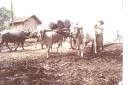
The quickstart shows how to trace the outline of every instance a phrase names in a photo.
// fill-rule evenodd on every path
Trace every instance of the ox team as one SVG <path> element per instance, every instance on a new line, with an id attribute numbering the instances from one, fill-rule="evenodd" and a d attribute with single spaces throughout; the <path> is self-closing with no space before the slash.
<path id="1" fill-rule="evenodd" d="M 91 41 L 89 40 L 88 39 L 88 38 L 92 39 L 92 42 L 94 42 L 92 45 L 92 48 L 94 48 L 98 54 L 100 52 L 100 48 L 102 48 L 102 51 L 104 47 L 103 44 L 103 31 L 104 27 L 103 29 L 104 22 L 102 21 L 98 21 L 98 23 L 94 25 L 95 38 L 90 37 L 90 35 L 91 34 L 87 33 L 82 34 L 82 30 L 80 29 L 83 29 L 83 27 L 79 27 L 78 23 L 75 27 L 72 28 L 71 24 L 69 20 L 65 20 L 64 22 L 60 20 L 59 19 L 57 23 L 55 23 L 51 22 L 48 27 L 49 28 L 52 30 L 47 30 L 46 28 L 41 30 L 39 30 L 36 32 L 36 36 L 34 33 L 27 32 L 15 30 L 5 30 L 2 32 L 1 33 L 1 37 L 0 50 L 1 52 L 1 47 L 3 46 L 4 42 L 5 44 L 8 48 L 8 50 L 9 48 L 11 52 L 13 50 L 9 47 L 8 43 L 17 43 L 19 44 L 15 47 L 14 51 L 16 51 L 20 44 L 21 44 L 23 51 L 24 49 L 24 41 L 29 38 L 32 38 L 34 34 L 34 38 L 37 38 L 41 43 L 41 45 L 46 45 L 47 49 L 47 57 L 49 57 L 49 52 L 51 47 L 54 43 L 58 43 L 59 41 L 59 45 L 62 45 L 62 40 L 63 42 L 64 37 L 69 37 L 74 38 L 75 41 L 77 46 L 78 54 L 78 55 L 83 56 L 83 48 L 81 48 L 81 45 L 85 45 L 82 47 L 86 47 L 87 43 Z M 69 30 L 76 28 L 77 28 L 77 32 L 75 33 L 73 33 Z M 96 45 L 95 43 L 94 40 L 95 41 L 96 41 Z M 78 30 L 79 28 L 80 30 Z M 82 37 L 82 41 L 81 39 Z M 86 44 L 83 44 L 84 43 Z"/>

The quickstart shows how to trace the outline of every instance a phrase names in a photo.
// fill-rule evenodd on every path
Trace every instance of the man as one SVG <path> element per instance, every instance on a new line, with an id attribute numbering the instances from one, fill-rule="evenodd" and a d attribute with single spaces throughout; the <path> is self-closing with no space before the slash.
<path id="1" fill-rule="evenodd" d="M 102 48 L 102 52 L 104 48 L 103 43 L 103 34 L 104 26 L 103 28 L 104 22 L 102 21 L 98 21 L 98 23 L 94 26 L 96 39 L 97 51 L 98 52 L 100 51 L 100 47 Z"/>

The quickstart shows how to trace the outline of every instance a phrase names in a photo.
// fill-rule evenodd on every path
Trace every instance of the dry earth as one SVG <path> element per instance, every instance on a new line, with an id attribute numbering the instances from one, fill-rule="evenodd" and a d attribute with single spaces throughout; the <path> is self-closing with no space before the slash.
<path id="1" fill-rule="evenodd" d="M 54 48 L 51 51 L 51 56 L 47 59 L 45 55 L 46 49 L 39 49 L 41 48 L 39 44 L 38 44 L 36 49 L 34 46 L 35 43 L 27 44 L 25 42 L 25 49 L 23 52 L 19 47 L 17 51 L 18 52 L 8 52 L 8 49 L 4 48 L 0 54 L 0 85 L 117 85 L 118 82 L 122 80 L 122 52 L 123 48 L 122 43 L 118 43 L 112 44 L 110 43 L 105 45 L 105 50 L 98 55 L 91 54 L 90 55 L 88 51 L 83 58 L 80 57 L 76 55 L 77 50 L 73 50 L 69 49 L 69 45 L 64 46 L 62 56 L 58 53 L 56 53 L 56 48 L 52 47 Z"/>

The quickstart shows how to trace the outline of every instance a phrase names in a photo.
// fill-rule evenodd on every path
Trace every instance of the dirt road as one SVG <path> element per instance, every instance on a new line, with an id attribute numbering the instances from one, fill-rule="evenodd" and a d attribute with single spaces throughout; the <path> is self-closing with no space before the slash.
<path id="1" fill-rule="evenodd" d="M 64 48 L 63 50 L 63 54 L 61 55 L 58 53 L 56 53 L 56 48 L 51 49 L 51 56 L 47 59 L 45 55 L 46 49 L 40 49 L 40 47 L 34 48 L 34 46 L 29 46 L 25 47 L 25 50 L 23 51 L 19 48 L 17 52 L 6 52 L 9 50 L 3 50 L 0 54 L 0 85 L 117 85 L 117 84 L 122 78 L 122 52 L 123 48 L 122 43 L 119 43 L 115 44 L 109 44 L 105 46 L 105 50 L 99 55 L 95 55 L 91 54 L 88 53 L 84 55 L 84 59 L 78 56 L 76 56 L 76 50 L 73 50 Z"/>

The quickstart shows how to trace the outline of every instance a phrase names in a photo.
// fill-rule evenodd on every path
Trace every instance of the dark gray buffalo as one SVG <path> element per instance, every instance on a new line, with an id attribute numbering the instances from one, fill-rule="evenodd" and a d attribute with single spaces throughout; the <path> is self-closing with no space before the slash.
<path id="1" fill-rule="evenodd" d="M 24 50 L 23 44 L 24 46 L 24 41 L 28 38 L 29 38 L 31 33 L 29 31 L 28 33 L 23 31 L 13 30 L 3 30 L 5 31 L 1 32 L 1 37 L 0 50 L 1 53 L 1 47 L 3 46 L 4 42 L 5 44 L 10 50 L 11 52 L 12 50 L 8 45 L 8 43 L 18 43 L 18 44 L 14 50 L 15 51 L 16 51 L 20 44 L 20 42 L 23 50 Z"/>

